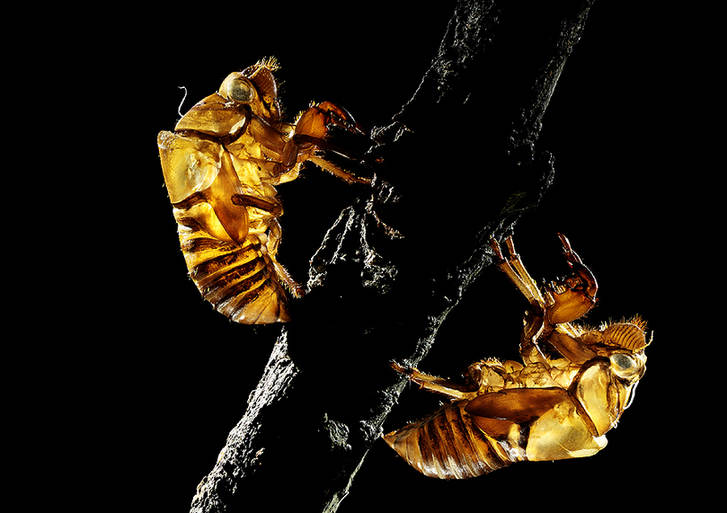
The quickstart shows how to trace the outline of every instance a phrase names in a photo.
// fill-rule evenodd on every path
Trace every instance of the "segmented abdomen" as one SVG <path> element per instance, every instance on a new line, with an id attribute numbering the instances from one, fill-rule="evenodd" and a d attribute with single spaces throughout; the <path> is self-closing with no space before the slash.
<path id="1" fill-rule="evenodd" d="M 203 297 L 213 305 L 215 309 L 235 322 L 246 324 L 260 324 L 289 321 L 286 307 L 286 294 L 277 278 L 273 264 L 267 250 L 257 235 L 251 233 L 242 244 L 218 239 L 205 232 L 193 217 L 185 215 L 184 209 L 175 208 L 175 218 L 178 222 L 180 243 L 190 275 Z"/>
<path id="2" fill-rule="evenodd" d="M 464 410 L 461 402 L 444 407 L 430 417 L 421 421 L 412 423 L 398 430 L 384 436 L 384 440 L 413 467 L 426 476 L 444 479 L 461 479 L 483 475 L 508 465 L 513 462 L 504 448 L 496 441 L 482 432 L 474 423 L 471 416 Z"/>

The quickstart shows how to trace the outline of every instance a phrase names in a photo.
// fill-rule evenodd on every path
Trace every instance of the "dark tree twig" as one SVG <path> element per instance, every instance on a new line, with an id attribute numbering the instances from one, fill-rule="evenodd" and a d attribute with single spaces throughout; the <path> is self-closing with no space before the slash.
<path id="1" fill-rule="evenodd" d="M 490 262 L 486 239 L 510 231 L 522 213 L 536 206 L 552 181 L 554 171 L 552 155 L 536 147 L 542 119 L 564 64 L 582 33 L 592 1 L 550 2 L 524 9 L 506 1 L 459 1 L 435 59 L 412 97 L 387 125 L 375 131 L 372 155 L 383 159 L 371 189 L 363 189 L 359 198 L 342 212 L 328 231 L 311 263 L 308 295 L 291 309 L 294 321 L 282 329 L 258 386 L 249 396 L 247 412 L 230 434 L 215 467 L 199 486 L 191 510 L 196 513 L 245 511 L 273 489 L 276 511 L 336 511 L 372 443 L 378 443 L 384 421 L 405 385 L 387 365 L 393 359 L 415 365 L 429 350 L 442 323 L 467 288 Z"/>

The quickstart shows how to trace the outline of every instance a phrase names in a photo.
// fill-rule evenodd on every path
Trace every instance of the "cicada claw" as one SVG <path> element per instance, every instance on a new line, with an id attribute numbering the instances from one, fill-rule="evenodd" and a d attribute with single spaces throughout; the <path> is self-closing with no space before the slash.
<path id="1" fill-rule="evenodd" d="M 367 134 L 348 111 L 328 101 L 313 105 L 301 114 L 296 124 L 293 139 L 302 153 L 306 155 L 307 159 L 327 171 L 350 183 L 370 184 L 372 179 L 358 176 L 350 171 L 349 168 L 360 168 L 363 154 L 370 145 L 370 141 Z"/>
<path id="2" fill-rule="evenodd" d="M 338 129 L 358 135 L 365 135 L 364 130 L 346 110 L 328 101 L 324 101 L 318 104 L 312 105 L 309 109 L 302 113 L 296 124 L 295 138 L 298 140 L 312 140 L 316 139 L 320 140 L 327 139 L 333 130 Z"/>
<path id="3" fill-rule="evenodd" d="M 414 372 L 414 368 L 409 366 L 404 366 L 395 361 L 391 361 L 390 364 L 391 368 L 397 372 L 406 376 L 410 376 Z"/>
<path id="4" fill-rule="evenodd" d="M 586 313 L 596 304 L 597 282 L 591 271 L 583 263 L 579 255 L 575 252 L 566 236 L 558 233 L 567 263 L 572 272 L 569 276 L 546 283 L 541 289 L 527 271 L 517 253 L 511 235 L 505 239 L 506 255 L 494 238 L 490 240 L 490 245 L 493 250 L 495 264 L 506 273 L 534 308 L 544 310 L 544 318 L 551 324 L 566 323 L 577 319 Z"/>
<path id="5" fill-rule="evenodd" d="M 329 130 L 333 127 L 337 127 L 355 134 L 362 135 L 366 135 L 366 133 L 361 126 L 347 110 L 332 103 L 325 100 L 316 107 L 322 112 L 326 120 L 326 125 Z"/>
<path id="6" fill-rule="evenodd" d="M 565 235 L 558 233 L 567 263 L 573 272 L 565 278 L 551 282 L 545 286 L 545 293 L 547 305 L 546 309 L 548 321 L 553 324 L 570 322 L 583 316 L 595 306 L 598 287 L 595 277 L 588 267 L 583 263 L 580 257 L 573 249 L 569 241 Z"/>

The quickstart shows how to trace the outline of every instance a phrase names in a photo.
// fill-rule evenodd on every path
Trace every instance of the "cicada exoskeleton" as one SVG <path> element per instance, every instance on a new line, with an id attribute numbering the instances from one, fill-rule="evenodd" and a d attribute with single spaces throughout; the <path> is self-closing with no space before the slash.
<path id="1" fill-rule="evenodd" d="M 635 389 L 645 370 L 646 326 L 640 318 L 589 328 L 572 323 L 590 310 L 596 303 L 597 283 L 592 273 L 583 263 L 562 234 L 561 240 L 572 274 L 564 280 L 550 283 L 541 289 L 525 269 L 510 237 L 506 241 L 508 256 L 504 256 L 498 243 L 493 240 L 492 245 L 497 263 L 529 301 L 520 344 L 521 362 L 486 359 L 469 366 L 465 385 L 422 373 L 416 369 L 393 364 L 394 368 L 425 389 L 447 396 L 451 401 L 431 416 L 384 435 L 384 440 L 413 467 L 427 476 L 447 479 L 479 476 L 515 462 L 553 460 L 591 456 L 606 446 L 605 435 L 617 422 L 634 397 Z"/>
<path id="2" fill-rule="evenodd" d="M 368 179 L 356 177 L 327 158 L 329 131 L 334 127 L 353 133 L 364 134 L 347 111 L 329 102 L 315 104 L 301 114 L 294 123 L 284 123 L 281 118 L 276 79 L 272 73 L 278 68 L 274 60 L 266 59 L 240 72 L 231 73 L 222 83 L 218 91 L 197 103 L 179 120 L 173 132 L 163 131 L 158 134 L 158 144 L 164 178 L 178 228 L 180 243 L 190 275 L 201 293 L 217 310 L 236 322 L 251 324 L 289 321 L 286 290 L 299 298 L 304 291 L 276 259 L 282 229 L 278 220 L 284 211 L 274 186 L 296 179 L 304 162 L 311 162 L 348 182 L 369 183 Z M 336 148 L 336 155 L 353 163 L 353 159 Z"/>

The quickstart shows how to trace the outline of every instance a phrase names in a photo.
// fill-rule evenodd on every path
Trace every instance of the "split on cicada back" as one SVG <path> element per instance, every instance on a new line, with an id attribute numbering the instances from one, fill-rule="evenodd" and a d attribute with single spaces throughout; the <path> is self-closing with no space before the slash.
<path id="1" fill-rule="evenodd" d="M 289 321 L 288 292 L 298 298 L 305 293 L 276 258 L 281 236 L 281 228 L 278 219 L 284 211 L 274 186 L 296 179 L 304 162 L 310 162 L 350 183 L 368 184 L 371 180 L 355 176 L 339 165 L 342 158 L 354 169 L 360 160 L 336 147 L 337 163 L 330 162 L 324 155 L 330 146 L 330 129 L 335 128 L 365 136 L 349 113 L 329 102 L 314 104 L 293 123 L 282 122 L 275 71 L 279 68 L 275 59 L 265 59 L 241 71 L 229 74 L 216 92 L 199 101 L 178 121 L 174 131 L 161 131 L 157 139 L 164 178 L 178 228 L 180 243 L 190 275 L 203 297 L 219 311 L 234 321 L 246 324 L 259 324 Z"/>
<path id="2" fill-rule="evenodd" d="M 592 273 L 583 263 L 566 238 L 560 235 L 566 259 L 573 273 L 564 280 L 539 287 L 524 267 L 510 237 L 506 239 L 507 257 L 496 240 L 491 241 L 496 263 L 526 297 L 528 305 L 519 347 L 522 362 L 490 358 L 470 365 L 467 372 L 468 381 L 464 385 L 423 373 L 414 368 L 393 364 L 394 369 L 426 389 L 450 398 L 450 402 L 429 417 L 386 434 L 383 438 L 403 459 L 424 475 L 445 479 L 460 479 L 478 476 L 517 462 L 555 460 L 590 456 L 604 448 L 607 442 L 605 434 L 616 425 L 624 411 L 632 404 L 636 387 L 646 369 L 646 323 L 638 317 L 622 322 L 605 324 L 596 330 L 573 324 L 596 304 L 597 283 Z"/>

